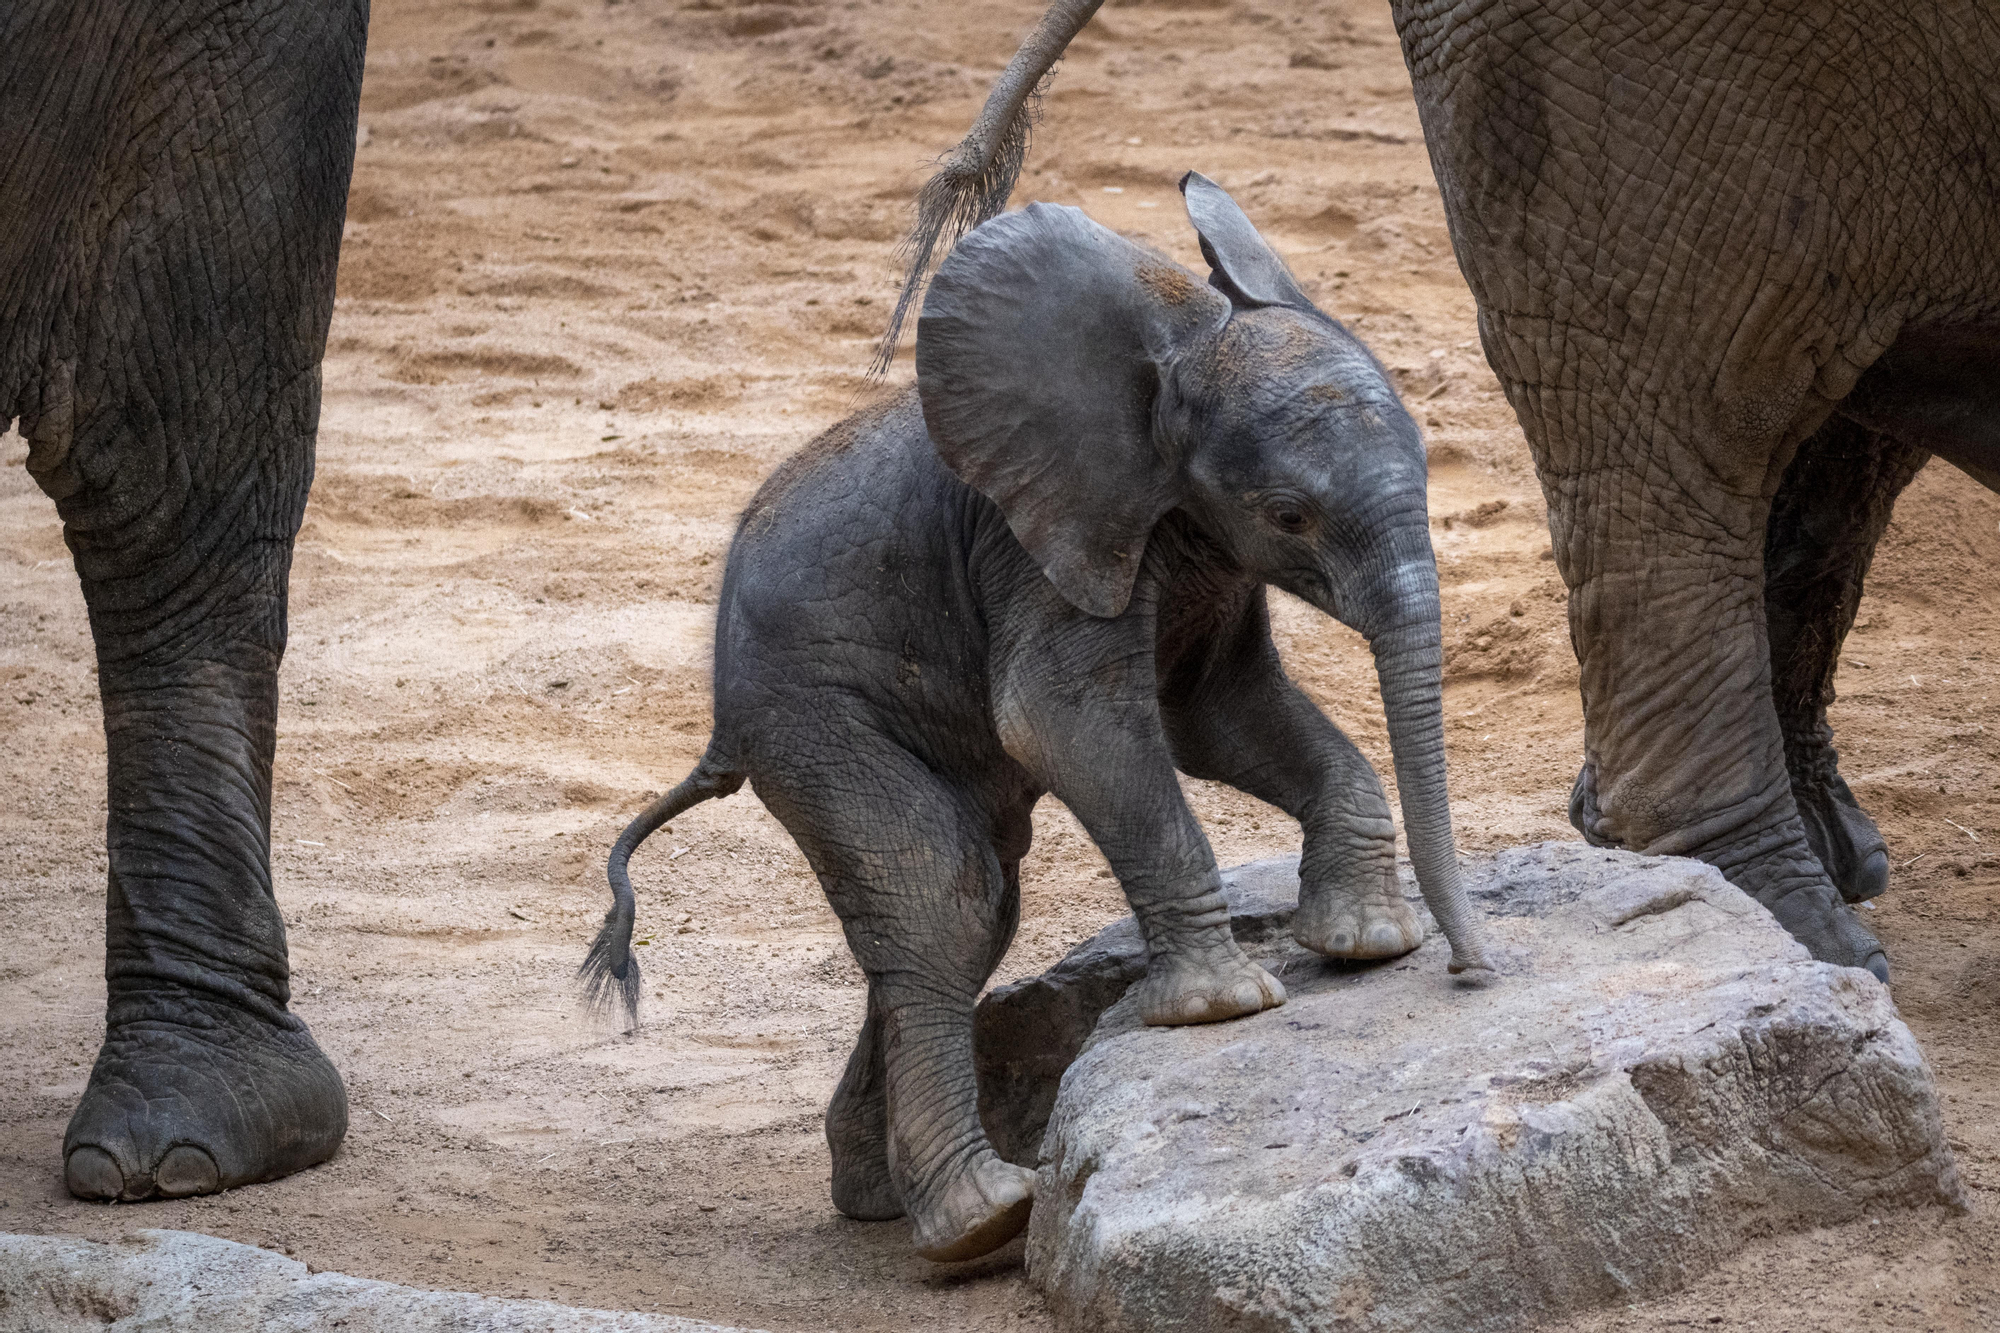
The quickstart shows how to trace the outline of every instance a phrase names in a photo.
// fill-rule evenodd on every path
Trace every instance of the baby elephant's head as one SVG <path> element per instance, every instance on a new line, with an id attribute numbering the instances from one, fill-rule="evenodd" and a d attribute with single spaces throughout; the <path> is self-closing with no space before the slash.
<path id="1" fill-rule="evenodd" d="M 1112 618 L 1125 612 L 1150 534 L 1168 511 L 1182 510 L 1246 573 L 1293 593 L 1367 636 L 1376 656 L 1413 859 L 1429 900 L 1456 880 L 1445 787 L 1438 587 L 1427 521 L 1425 455 L 1416 427 L 1369 350 L 1304 296 L 1286 266 L 1222 189 L 1192 172 L 1181 185 L 1210 273 L 1207 281 L 1065 207 L 1040 204 L 990 220 L 966 237 L 938 271 L 920 318 L 915 361 L 926 426 L 949 467 L 1001 508 L 1013 533 L 1066 599 L 1089 614 Z M 1455 950 L 1459 966 L 1480 966 L 1475 945 Z"/>
<path id="2" fill-rule="evenodd" d="M 1213 182 L 1190 172 L 1181 185 L 1211 273 L 1207 282 L 1066 207 L 1040 204 L 988 221 L 964 240 L 937 274 L 919 323 L 917 370 L 926 424 L 949 466 L 1002 508 L 1014 533 L 1068 600 L 1096 616 L 1115 616 L 1125 610 L 1148 536 L 1168 510 L 1183 509 L 1247 572 L 1299 596 L 1372 638 L 1413 616 L 1436 618 L 1435 579 L 1414 587 L 1407 566 L 1431 567 L 1422 441 L 1379 364 L 1359 341 L 1315 307 L 1235 203 Z"/>

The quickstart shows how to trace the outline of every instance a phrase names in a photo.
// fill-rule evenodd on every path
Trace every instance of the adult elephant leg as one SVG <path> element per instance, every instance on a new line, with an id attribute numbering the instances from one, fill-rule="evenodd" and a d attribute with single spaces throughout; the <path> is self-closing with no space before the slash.
<path id="1" fill-rule="evenodd" d="M 1018 916 L 1017 881 L 1000 859 L 989 827 L 970 801 L 900 746 L 855 728 L 839 735 L 839 781 L 804 784 L 785 776 L 756 778 L 757 793 L 799 842 L 842 922 L 846 939 L 869 981 L 869 1016 L 827 1118 L 836 1206 L 849 1216 L 873 1220 L 908 1214 L 918 1254 L 942 1262 L 977 1257 L 1005 1243 L 1026 1226 L 1034 1175 L 999 1158 L 979 1124 L 972 1035 L 973 1010 L 980 989 L 1006 949 Z"/>
<path id="2" fill-rule="evenodd" d="M 286 938 L 268 868 L 268 829 L 288 542 L 230 542 L 225 534 L 256 530 L 262 516 L 224 510 L 205 523 L 201 540 L 123 579 L 85 578 L 84 589 L 97 642 L 108 755 L 107 1011 L 104 1043 L 65 1137 L 66 1181 L 79 1197 L 127 1200 L 204 1193 L 288 1174 L 329 1157 L 343 1138 L 348 1117 L 341 1080 L 300 1019 L 290 1013 Z M 155 591 L 170 582 L 185 592 L 162 604 Z M 221 586 L 202 587 L 202 569 L 219 570 Z"/>
<path id="3" fill-rule="evenodd" d="M 1593 780 L 1595 814 L 1585 830 L 1593 842 L 1706 860 L 1759 900 L 1820 959 L 1887 973 L 1881 947 L 1846 907 L 1814 854 L 1793 800 L 1782 732 L 1772 700 L 1763 586 L 1763 540 L 1769 504 L 1735 476 L 1719 476 L 1703 453 L 1656 437 L 1648 466 L 1605 464 L 1567 474 L 1543 462 L 1558 560 L 1571 590 L 1569 619 L 1581 669 L 1587 771 Z"/>
<path id="4" fill-rule="evenodd" d="M 1930 457 L 1924 449 L 1902 444 L 1836 414 L 1802 446 L 1789 467 L 1772 506 L 1765 539 L 1766 609 L 1772 665 L 1772 694 L 1783 736 L 1792 792 L 1812 850 L 1848 903 L 1876 897 L 1887 887 L 1889 867 L 1885 842 L 1840 775 L 1826 710 L 1835 698 L 1834 678 L 1841 646 L 1856 616 L 1866 572 L 1897 497 Z"/>
<path id="5" fill-rule="evenodd" d="M 29 304 L 34 369 L 20 408 L 31 473 L 57 504 L 87 604 L 97 653 L 108 753 L 107 1013 L 104 1043 L 65 1137 L 66 1182 L 81 1197 L 133 1199 L 198 1193 L 278 1177 L 328 1157 L 344 1136 L 347 1106 L 338 1076 L 289 1005 L 285 936 L 268 865 L 270 786 L 290 555 L 311 479 L 323 354 L 352 158 L 367 16 L 366 1 L 228 0 L 202 7 L 28 6 L 0 60 L 0 88 L 45 87 L 3 170 L 14 198 L 59 188 L 72 205 L 49 228 Z"/>

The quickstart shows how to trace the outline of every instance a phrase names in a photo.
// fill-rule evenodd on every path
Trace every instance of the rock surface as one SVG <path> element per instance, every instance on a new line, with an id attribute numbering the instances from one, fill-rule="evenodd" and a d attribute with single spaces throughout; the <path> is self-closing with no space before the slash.
<path id="1" fill-rule="evenodd" d="M 0 1333 L 290 1333 L 319 1333 L 336 1327 L 344 1333 L 736 1333 L 721 1326 L 675 1317 L 578 1309 L 544 1301 L 509 1300 L 462 1293 L 428 1291 L 330 1273 L 311 1273 L 304 1264 L 268 1251 L 199 1233 L 142 1229 L 113 1245 L 67 1237 L 0 1234 Z"/>
<path id="2" fill-rule="evenodd" d="M 1929 1069 L 1884 988 L 1865 972 L 1813 962 L 1762 908 L 1701 862 L 1547 843 L 1468 868 L 1475 901 L 1486 911 L 1500 976 L 1481 985 L 1449 978 L 1442 938 L 1406 958 L 1375 965 L 1334 965 L 1290 943 L 1279 893 L 1296 896 L 1295 863 L 1265 861 L 1231 876 L 1246 912 L 1245 946 L 1283 979 L 1291 999 L 1280 1009 L 1214 1026 L 1149 1030 L 1119 995 L 1139 969 L 1131 923 L 1116 924 L 1043 977 L 993 993 L 982 1016 L 988 1118 L 1030 1129 L 1049 1068 L 1023 1058 L 1036 1014 L 1050 1020 L 1057 1050 L 1094 1006 L 1103 1015 L 1064 1076 L 1045 1135 L 1026 1262 L 1066 1328 L 1098 1330 L 1414 1330 L 1491 1333 L 1614 1299 L 1676 1288 L 1753 1236 L 1845 1221 L 1883 1208 L 1964 1204 Z"/>
<path id="3" fill-rule="evenodd" d="M 1128 915 L 1075 948 L 1047 973 L 993 989 L 980 1002 L 975 1013 L 975 1057 L 982 1124 L 998 1153 L 1010 1162 L 1034 1168 L 1063 1073 L 1081 1052 L 1101 1017 L 1146 970 L 1145 946 L 1136 921 Z M 1295 854 L 1223 870 L 1222 887 L 1230 909 L 1232 930 L 1240 945 L 1260 958 L 1289 939 L 1290 920 L 1297 903 L 1299 857 Z M 1433 925 L 1427 913 L 1421 915 L 1427 930 Z"/>

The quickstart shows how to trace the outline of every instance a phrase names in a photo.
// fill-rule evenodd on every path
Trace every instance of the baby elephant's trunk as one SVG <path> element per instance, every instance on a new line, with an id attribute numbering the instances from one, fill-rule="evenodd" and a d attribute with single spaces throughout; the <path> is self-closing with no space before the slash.
<path id="1" fill-rule="evenodd" d="M 1426 524 L 1409 523 L 1395 532 L 1375 603 L 1381 610 L 1371 638 L 1385 711 L 1410 856 L 1426 903 L 1452 947 L 1451 973 L 1488 968 L 1481 925 L 1469 904 L 1458 867 L 1451 825 L 1443 724 L 1441 623 L 1437 576 Z"/>
<path id="2" fill-rule="evenodd" d="M 632 946 L 637 904 L 628 873 L 629 858 L 644 840 L 677 815 L 706 800 L 731 795 L 743 785 L 744 776 L 715 761 L 712 749 L 685 780 L 649 805 L 623 831 L 609 855 L 606 869 L 614 900 L 578 974 L 587 1008 L 600 1013 L 619 1000 L 628 1031 L 637 1029 L 642 977 Z"/>

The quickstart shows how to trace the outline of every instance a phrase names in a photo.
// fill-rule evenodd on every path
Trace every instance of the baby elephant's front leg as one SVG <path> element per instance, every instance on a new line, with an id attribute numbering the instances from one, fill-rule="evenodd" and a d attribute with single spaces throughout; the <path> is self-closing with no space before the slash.
<path id="1" fill-rule="evenodd" d="M 1233 937 L 1227 905 L 1217 872 L 1212 872 L 1149 890 L 1130 886 L 1127 891 L 1149 947 L 1148 972 L 1136 988 L 1142 1019 L 1147 1025 L 1166 1026 L 1216 1022 L 1283 1005 L 1286 997 L 1282 983 L 1246 955 Z"/>
<path id="2" fill-rule="evenodd" d="M 1037 576 L 1020 604 L 995 629 L 994 695 L 996 728 L 1009 755 L 1074 812 L 1117 874 L 1148 944 L 1149 969 L 1136 988 L 1143 1021 L 1150 1025 L 1180 1025 L 1220 1021 L 1278 1006 L 1286 999 L 1282 984 L 1247 957 L 1234 939 L 1214 855 L 1182 792 L 1158 703 L 1155 621 L 1137 609 L 1114 620 L 1093 619 L 1055 602 L 1053 589 Z"/>
<path id="3" fill-rule="evenodd" d="M 1386 799 L 1372 772 L 1357 753 L 1342 774 L 1349 786 L 1320 801 L 1308 815 L 1301 869 L 1301 894 L 1291 933 L 1300 944 L 1330 958 L 1361 961 L 1399 957 L 1416 949 L 1424 940 L 1420 918 L 1404 896 L 1397 876 L 1395 832 Z"/>

